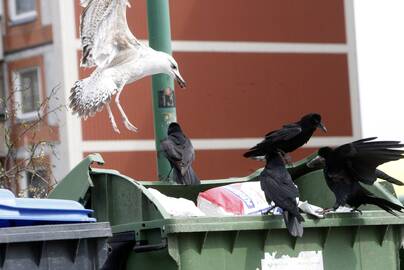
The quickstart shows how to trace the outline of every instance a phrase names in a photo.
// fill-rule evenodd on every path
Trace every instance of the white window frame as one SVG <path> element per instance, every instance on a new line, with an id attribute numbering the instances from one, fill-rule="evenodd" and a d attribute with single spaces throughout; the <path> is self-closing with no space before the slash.
<path id="1" fill-rule="evenodd" d="M 36 7 L 35 6 L 35 10 L 34 10 L 20 14 L 17 14 L 16 9 L 17 6 L 16 3 L 17 0 L 8 0 L 9 14 L 12 24 L 21 24 L 33 21 L 36 19 L 37 15 Z"/>
<path id="2" fill-rule="evenodd" d="M 16 70 L 13 73 L 14 90 L 14 104 L 16 107 L 16 115 L 17 121 L 19 120 L 26 121 L 37 120 L 39 116 L 37 111 L 36 111 L 25 113 L 22 112 L 22 94 L 20 90 L 21 86 L 21 78 L 20 74 L 23 72 L 34 70 L 36 71 L 38 80 L 38 91 L 39 101 L 42 102 L 42 89 L 41 76 L 40 67 L 38 66 L 34 66 L 32 67 L 24 68 Z"/>

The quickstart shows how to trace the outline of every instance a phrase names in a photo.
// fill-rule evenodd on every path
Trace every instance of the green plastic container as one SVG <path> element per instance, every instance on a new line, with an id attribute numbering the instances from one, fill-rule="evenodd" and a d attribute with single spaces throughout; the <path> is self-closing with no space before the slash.
<path id="1" fill-rule="evenodd" d="M 259 171 L 245 178 L 205 181 L 200 186 L 181 186 L 158 182 L 138 182 L 113 170 L 95 169 L 89 168 L 92 162 L 104 163 L 99 155 L 91 155 L 76 167 L 55 189 L 49 197 L 76 200 L 95 210 L 95 216 L 98 221 L 110 221 L 114 235 L 110 242 L 115 254 L 109 263 L 117 269 L 166 269 L 196 270 L 281 269 L 276 267 L 287 266 L 291 269 L 330 270 L 379 269 L 400 269 L 401 232 L 404 222 L 404 215 L 397 217 L 371 207 L 364 208 L 363 215 L 352 213 L 331 214 L 324 219 L 316 219 L 305 215 L 304 234 L 302 238 L 294 238 L 289 235 L 280 216 L 272 216 L 175 218 L 170 216 L 146 188 L 152 187 L 169 196 L 186 198 L 195 201 L 199 192 L 213 187 L 236 182 L 253 181 Z M 291 166 L 290 171 L 300 189 L 301 199 L 323 207 L 331 207 L 335 199 L 326 186 L 321 171 L 310 172 L 304 161 Z M 390 186 L 383 183 L 370 187 L 371 191 L 400 204 Z"/>

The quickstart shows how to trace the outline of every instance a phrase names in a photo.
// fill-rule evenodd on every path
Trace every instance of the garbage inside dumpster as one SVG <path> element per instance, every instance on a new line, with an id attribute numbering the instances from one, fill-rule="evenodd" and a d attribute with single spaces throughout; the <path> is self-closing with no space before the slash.
<path id="1" fill-rule="evenodd" d="M 169 214 L 175 217 L 190 217 L 205 216 L 205 214 L 195 205 L 193 201 L 182 198 L 176 198 L 167 196 L 163 194 L 157 190 L 152 188 L 147 189 L 154 197 L 164 208 Z"/>
<path id="2" fill-rule="evenodd" d="M 245 183 L 238 183 L 216 187 L 202 192 L 198 195 L 197 202 L 198 208 L 208 216 L 254 215 L 260 215 L 269 211 L 271 207 L 268 203 L 262 190 L 259 182 L 247 182 Z M 273 206 L 271 212 L 278 215 L 282 209 Z"/>
<path id="3" fill-rule="evenodd" d="M 246 215 L 259 215 L 266 214 L 281 215 L 283 211 L 281 208 L 275 206 L 273 202 L 269 205 L 262 190 L 259 182 L 255 181 L 253 182 L 235 183 L 233 184 L 216 187 L 200 193 L 197 198 L 197 204 L 199 209 L 208 216 L 232 216 L 237 215 L 241 216 Z M 303 202 L 299 200 L 298 205 L 299 209 L 304 212 L 320 218 L 324 216 L 320 213 L 323 209 L 320 207 L 309 204 L 307 201 Z"/>

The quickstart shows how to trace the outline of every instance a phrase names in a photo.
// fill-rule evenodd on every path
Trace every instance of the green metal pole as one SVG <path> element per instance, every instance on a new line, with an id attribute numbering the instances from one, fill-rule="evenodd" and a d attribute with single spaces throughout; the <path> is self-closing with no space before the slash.
<path id="1" fill-rule="evenodd" d="M 174 82 L 170 77 L 164 74 L 159 74 L 152 77 L 153 104 L 155 137 L 157 152 L 157 156 L 158 176 L 160 180 L 164 180 L 170 171 L 171 168 L 169 163 L 166 158 L 159 154 L 160 146 L 160 140 L 167 136 L 167 129 L 169 124 L 176 121 L 176 110 L 175 103 Z M 153 49 L 171 54 L 172 53 L 171 44 L 171 33 L 170 26 L 169 5 L 168 0 L 147 0 L 148 23 L 149 39 L 149 44 Z"/>

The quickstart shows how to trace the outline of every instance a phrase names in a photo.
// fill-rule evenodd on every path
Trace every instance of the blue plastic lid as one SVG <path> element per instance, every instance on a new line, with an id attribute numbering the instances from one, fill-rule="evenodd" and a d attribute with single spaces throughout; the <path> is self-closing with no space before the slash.
<path id="1" fill-rule="evenodd" d="M 10 191 L 5 189 L 0 189 L 0 227 L 9 226 L 17 226 L 43 224 L 89 222 L 94 222 L 97 220 L 88 216 L 94 211 L 86 209 L 80 204 L 78 202 L 67 200 L 45 199 L 19 198 L 15 198 L 14 194 Z"/>

